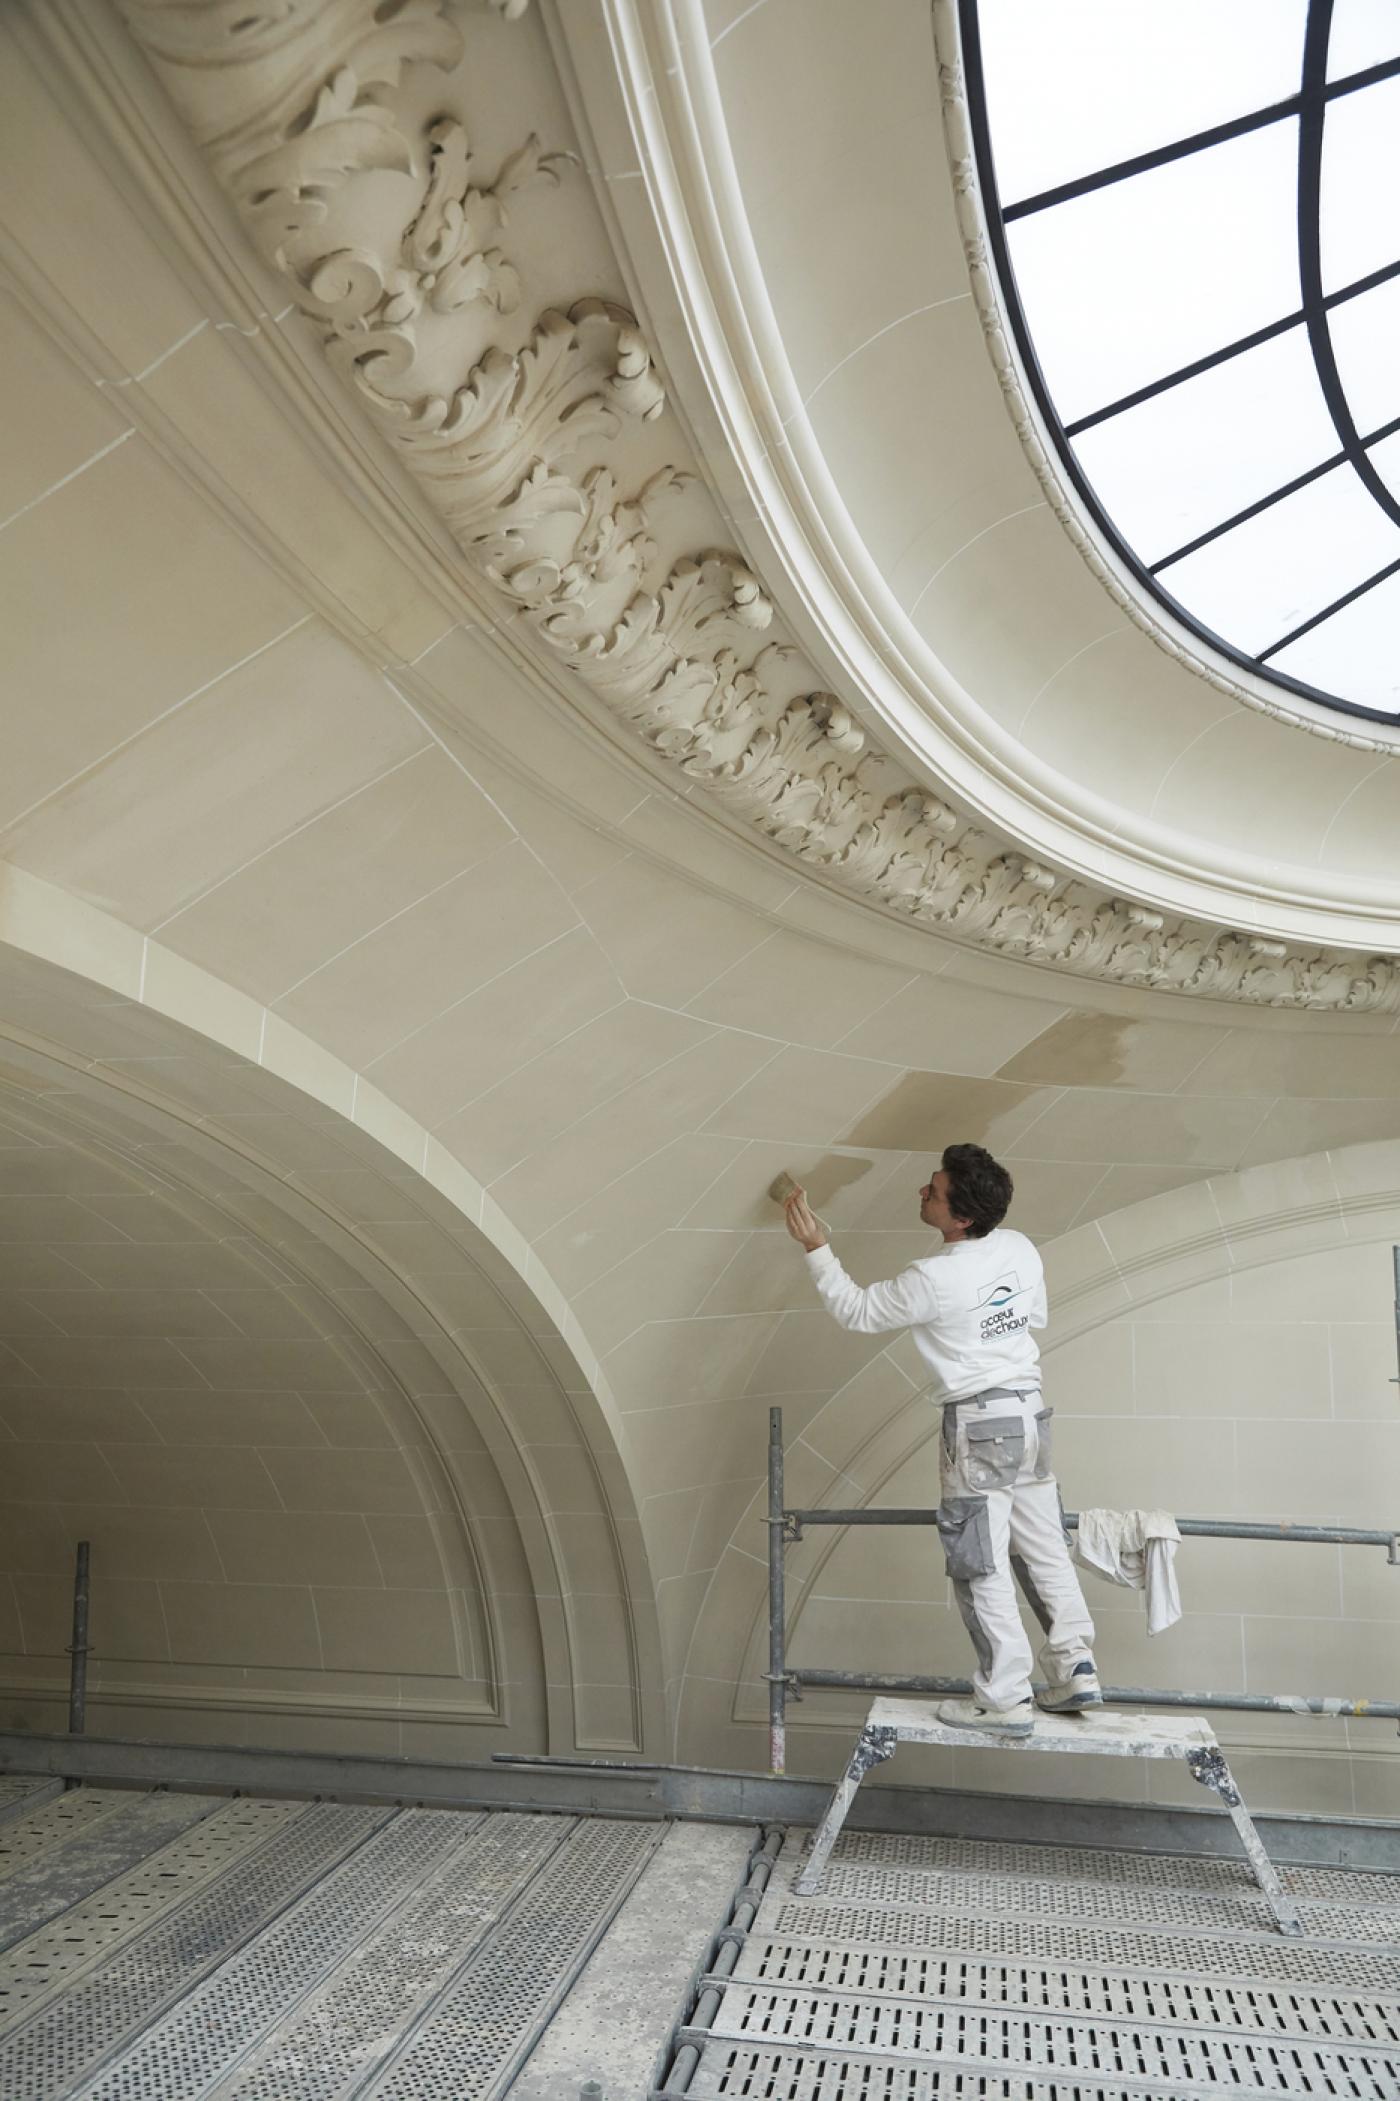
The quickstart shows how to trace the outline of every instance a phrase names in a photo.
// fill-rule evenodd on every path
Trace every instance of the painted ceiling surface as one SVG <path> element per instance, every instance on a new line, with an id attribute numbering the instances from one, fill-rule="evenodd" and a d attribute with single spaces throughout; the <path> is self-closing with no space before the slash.
<path id="1" fill-rule="evenodd" d="M 932 1503 L 930 1419 L 908 1343 L 842 1336 L 825 1321 L 765 1190 L 782 1167 L 806 1179 L 862 1281 L 924 1251 L 914 1193 L 939 1145 L 980 1138 L 1013 1166 L 1017 1223 L 1045 1246 L 1054 1310 L 1048 1375 L 1073 1500 L 1382 1525 L 1398 1467 L 1388 1243 L 1400 1218 L 1400 1062 L 1375 855 L 1387 755 L 1310 738 L 1202 685 L 1203 703 L 1302 753 L 1325 804 L 1313 913 L 1283 927 L 1130 896 L 1033 846 L 888 720 L 742 490 L 744 439 L 690 341 L 691 293 L 655 269 L 676 228 L 614 130 L 643 61 L 627 11 L 316 7 L 196 11 L 17 7 L 4 18 L 0 534 L 12 719 L 0 795 L 0 1440 L 5 1444 L 2 1711 L 43 1727 L 62 1701 L 62 1601 L 72 1543 L 94 1540 L 95 1708 L 111 1731 L 480 1757 L 496 1746 L 765 1762 L 763 1466 L 770 1406 L 782 1407 L 793 1501 Z M 1136 1600 L 1102 1601 L 1101 1657 L 1115 1681 L 1368 1695 L 1377 1644 L 1394 1639 L 1394 1572 L 1348 1556 L 1220 1545 L 1183 1561 L 1188 1620 L 1147 1654 Z M 923 1535 L 849 1535 L 792 1553 L 793 1653 L 802 1661 L 960 1671 L 963 1637 Z M 1397 1814 L 1397 1768 L 1384 1725 L 1248 1717 L 1227 1738 L 1253 1800 Z M 988 707 L 1038 675 L 962 560 L 1019 451 L 955 250 L 997 436 L 962 432 L 963 507 L 939 514 L 949 568 L 920 614 L 952 659 L 973 622 L 1002 668 L 970 683 Z M 840 403 L 847 352 L 879 444 L 885 262 L 834 219 L 855 277 L 786 348 L 829 373 L 810 408 Z M 733 133 L 782 46 L 783 0 L 657 15 L 726 83 Z M 781 212 L 793 109 L 775 100 L 769 164 L 734 150 L 755 239 Z M 794 1763 L 828 1771 L 850 1724 L 838 1697 L 797 1710 Z M 843 161 L 877 83 L 848 67 Z M 1067 541 L 1068 617 L 1101 590 Z M 908 9 L 922 75 L 937 83 L 926 17 Z M 951 1754 L 925 1773 L 989 1785 Z"/>

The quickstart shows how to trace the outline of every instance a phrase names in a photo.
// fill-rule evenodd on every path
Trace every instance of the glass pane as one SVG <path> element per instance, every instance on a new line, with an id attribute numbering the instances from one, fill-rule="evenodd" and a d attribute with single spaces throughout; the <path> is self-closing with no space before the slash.
<path id="1" fill-rule="evenodd" d="M 1400 278 L 1329 310 L 1328 323 L 1334 354 L 1350 410 L 1363 437 L 1400 414 Z"/>
<path id="2" fill-rule="evenodd" d="M 1400 55 L 1400 11 L 1393 0 L 1334 0 L 1329 39 L 1327 72 L 1329 80 L 1336 80 L 1366 69 Z"/>
<path id="3" fill-rule="evenodd" d="M 1379 584 L 1270 661 L 1271 667 L 1361 705 L 1400 716 L 1400 575 Z"/>
<path id="4" fill-rule="evenodd" d="M 1348 466 L 1338 468 L 1174 566 L 1165 582 L 1172 594 L 1197 620 L 1250 655 L 1262 650 L 1400 555 L 1400 529 L 1391 523 Z"/>
<path id="5" fill-rule="evenodd" d="M 1328 294 L 1400 259 L 1400 81 L 1398 77 L 1339 98 L 1329 104 L 1324 131 L 1321 188 L 1321 249 L 1323 288 Z"/>
<path id="6" fill-rule="evenodd" d="M 1053 410 L 1063 430 L 1098 414 L 1104 419 L 1065 443 L 1121 542 L 1147 569 L 1261 501 L 1268 507 L 1160 571 L 1160 589 L 1208 632 L 1253 655 L 1400 557 L 1400 522 L 1348 462 L 1327 467 L 1342 447 L 1319 384 L 1299 312 L 1297 118 L 1293 115 L 1015 220 L 1005 229 L 1014 286 Z M 1309 0 L 979 0 L 987 111 L 1003 207 L 1294 97 L 1299 90 Z M 1325 294 L 1400 265 L 1400 74 L 1327 102 L 1317 234 Z M 1373 589 L 1280 654 L 1280 669 L 1400 719 L 1400 582 Z M 1400 420 L 1400 275 L 1328 310 L 1328 329 L 1347 408 L 1363 438 Z M 1329 16 L 1328 81 L 1400 62 L 1400 0 L 1313 0 Z M 1370 447 L 1369 462 L 1400 507 L 1400 431 Z M 1280 323 L 1281 335 L 1179 382 L 1172 375 Z M 1156 385 L 1162 389 L 1134 408 L 1113 411 L 1113 403 Z M 1309 472 L 1316 477 L 1288 497 L 1276 492 Z"/>
<path id="7" fill-rule="evenodd" d="M 1286 98 L 1298 90 L 1306 0 L 1176 0 L 1168 7 L 1103 0 L 982 0 L 978 10 L 990 125 L 1003 206 Z"/>
<path id="8" fill-rule="evenodd" d="M 1338 452 L 1338 440 L 1318 383 L 1302 325 L 1287 335 L 1211 369 L 1090 430 L 1074 441 L 1074 451 L 1103 506 L 1139 557 L 1148 565 Z"/>
<path id="9" fill-rule="evenodd" d="M 1007 230 L 1013 269 L 1047 384 L 1065 424 L 1299 309 L 1296 230 L 1296 120 L 1289 119 L 1015 222 Z"/>

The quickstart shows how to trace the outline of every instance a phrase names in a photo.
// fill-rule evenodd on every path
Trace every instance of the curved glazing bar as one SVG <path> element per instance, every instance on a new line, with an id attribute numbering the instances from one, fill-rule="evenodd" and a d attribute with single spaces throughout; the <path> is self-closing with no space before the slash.
<path id="1" fill-rule="evenodd" d="M 1375 719 L 1400 722 L 1400 259 L 1400 43 L 1400 10 L 1384 0 L 1186 0 L 1126 10 L 1109 0 L 1047 10 L 1035 0 L 959 0 L 963 49 L 981 188 L 1001 291 L 1028 380 L 1067 477 L 1093 521 L 1146 592 L 1238 666 L 1311 700 Z"/>

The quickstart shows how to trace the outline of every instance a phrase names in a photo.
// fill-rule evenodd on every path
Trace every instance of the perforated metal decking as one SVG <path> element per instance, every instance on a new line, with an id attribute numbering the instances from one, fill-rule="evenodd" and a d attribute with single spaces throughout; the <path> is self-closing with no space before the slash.
<path id="1" fill-rule="evenodd" d="M 845 1834 L 837 1842 L 820 1896 L 796 1895 L 801 1834 L 789 1838 L 710 2029 L 681 2031 L 703 2049 L 688 2094 L 750 2101 L 1123 2101 L 1129 2097 L 1247 2094 L 1269 2101 L 1306 2096 L 1392 2101 L 1400 2097 L 1400 1879 L 1324 1867 L 1280 1871 L 1303 1920 L 1304 1938 L 1282 1939 L 1245 1864 L 922 1837 Z"/>
<path id="2" fill-rule="evenodd" d="M 662 1825 L 573 1816 L 38 1789 L 13 1791 L 0 1846 L 0 2101 L 500 2101 L 659 1846 Z M 835 1846 L 820 1896 L 797 1894 L 798 1841 L 786 1841 L 732 1973 L 707 1996 L 714 2026 L 681 2031 L 699 2050 L 688 2093 L 766 2101 L 1127 2101 L 1132 2097 L 1245 2094 L 1271 2101 L 1314 2095 L 1400 2101 L 1400 1878 L 1324 1867 L 1281 1870 L 1304 1936 L 1281 1937 L 1245 1863 L 848 1832 Z"/>
<path id="3" fill-rule="evenodd" d="M 419 1809 L 13 1788 L 15 1812 L 0 1828 L 0 2101 L 346 2101 L 375 2095 L 402 2101 L 486 2101 L 502 2093 L 655 1850 L 661 1825 L 565 1816 Z"/>

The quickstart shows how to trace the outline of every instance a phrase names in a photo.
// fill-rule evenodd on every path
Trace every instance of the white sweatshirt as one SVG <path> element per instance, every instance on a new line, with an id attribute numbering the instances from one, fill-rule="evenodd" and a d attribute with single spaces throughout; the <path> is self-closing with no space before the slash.
<path id="1" fill-rule="evenodd" d="M 828 1244 L 806 1254 L 809 1271 L 827 1309 L 843 1328 L 864 1334 L 910 1328 L 918 1351 L 932 1371 L 931 1396 L 939 1402 L 967 1397 L 993 1386 L 1034 1389 L 1040 1385 L 1039 1350 L 1029 1331 L 1046 1326 L 1047 1306 L 1042 1262 L 1034 1243 L 1017 1231 L 999 1227 L 984 1237 L 946 1244 L 893 1278 L 862 1289 L 849 1276 Z"/>

